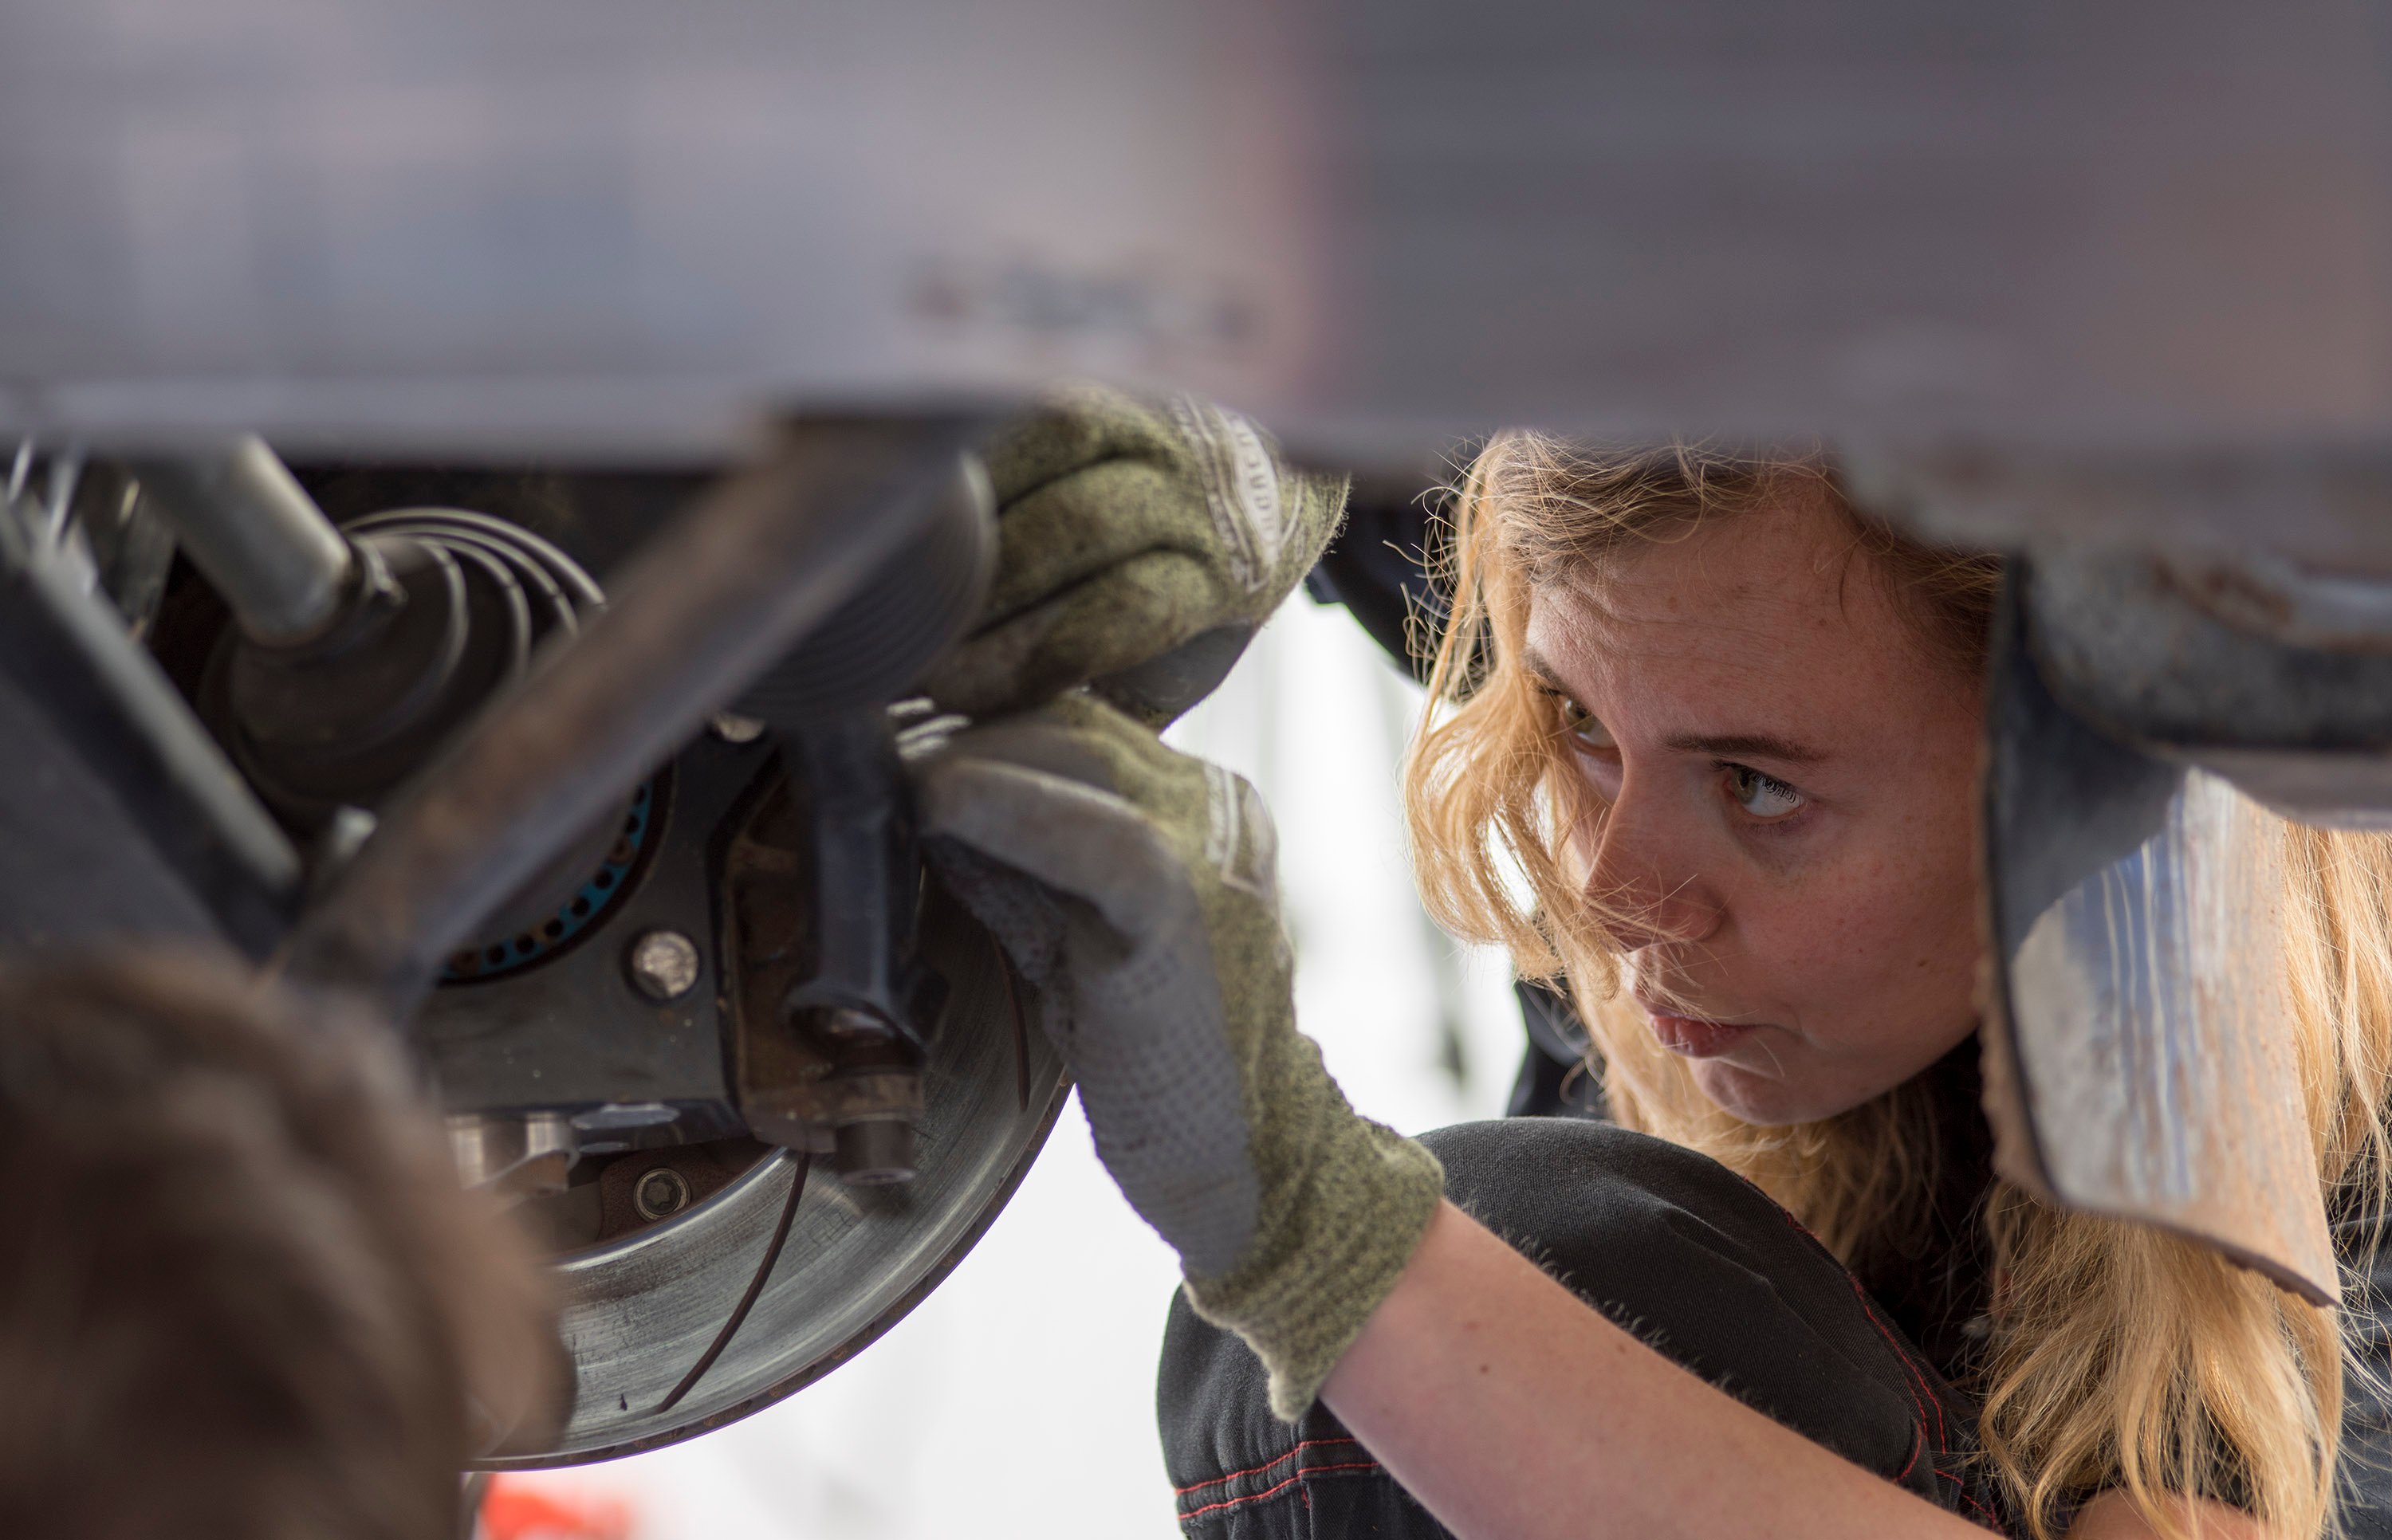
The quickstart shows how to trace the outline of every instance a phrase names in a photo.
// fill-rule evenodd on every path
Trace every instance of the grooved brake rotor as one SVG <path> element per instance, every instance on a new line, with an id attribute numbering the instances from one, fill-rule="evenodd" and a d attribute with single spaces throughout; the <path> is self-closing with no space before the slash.
<path id="1" fill-rule="evenodd" d="M 926 1066 L 919 1174 L 903 1186 L 848 1186 L 820 1160 L 805 1175 L 796 1213 L 748 1313 L 706 1372 L 669 1408 L 665 1403 L 708 1351 L 755 1280 L 802 1165 L 797 1155 L 777 1149 L 706 1200 L 621 1240 L 561 1258 L 562 1331 L 577 1374 L 572 1409 L 552 1448 L 488 1462 L 492 1469 L 552 1467 L 611 1458 L 664 1446 L 727 1424 L 783 1399 L 852 1358 L 911 1310 L 948 1274 L 993 1222 L 1043 1145 L 1069 1089 L 1060 1059 L 1034 1022 L 991 938 L 947 902 L 933 898 L 921 931 L 924 956 L 946 975 L 952 993 Z"/>

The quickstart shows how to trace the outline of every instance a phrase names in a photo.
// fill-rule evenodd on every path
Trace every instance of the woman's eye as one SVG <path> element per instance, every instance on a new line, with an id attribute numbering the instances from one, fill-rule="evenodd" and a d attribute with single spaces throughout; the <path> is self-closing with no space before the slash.
<path id="1" fill-rule="evenodd" d="M 1558 709 L 1563 731 L 1579 737 L 1587 746 L 1609 750 L 1617 745 L 1599 719 L 1574 699 L 1556 691 L 1547 691 Z"/>
<path id="2" fill-rule="evenodd" d="M 1804 806 L 1805 798 L 1789 784 L 1748 767 L 1731 764 L 1726 767 L 1730 794 L 1738 806 L 1755 818 L 1768 820 L 1781 819 Z"/>

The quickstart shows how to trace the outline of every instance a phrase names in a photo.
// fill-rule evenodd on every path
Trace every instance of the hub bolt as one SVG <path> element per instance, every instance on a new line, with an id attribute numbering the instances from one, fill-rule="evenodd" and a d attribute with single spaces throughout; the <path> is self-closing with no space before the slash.
<path id="1" fill-rule="evenodd" d="M 689 992 L 697 981 L 701 966 L 698 950 L 689 937 L 670 929 L 651 929 L 635 936 L 627 951 L 625 964 L 630 981 L 642 994 L 659 1003 L 671 1002 Z"/>
<path id="2" fill-rule="evenodd" d="M 656 1221 L 678 1212 L 688 1205 L 692 1197 L 690 1184 L 682 1173 L 670 1167 L 657 1167 L 644 1173 L 635 1184 L 632 1196 L 636 1210 L 644 1220 Z"/>

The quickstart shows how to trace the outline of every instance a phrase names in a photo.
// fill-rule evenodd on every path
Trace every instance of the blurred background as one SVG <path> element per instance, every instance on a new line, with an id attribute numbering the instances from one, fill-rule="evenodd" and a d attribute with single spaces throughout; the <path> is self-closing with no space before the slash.
<path id="1" fill-rule="evenodd" d="M 1076 1105 L 1067 1109 L 1020 1191 L 950 1279 L 858 1359 L 780 1405 L 699 1439 L 609 1464 L 498 1476 L 485 1508 L 485 1540 L 1163 1540 L 1178 1533 L 1153 1424 L 1153 1376 L 1164 1313 L 1177 1278 L 1176 1259 L 1122 1200 L 1097 1161 Z M 1298 953 L 1299 1017 L 1358 1108 L 1407 1132 L 1501 1114 L 1524 1043 L 1507 966 L 1499 956 L 1457 945 L 1422 913 L 1408 873 L 1397 770 L 1422 696 L 1341 609 L 1297 595 L 1268 626 L 1223 687 L 1168 734 L 1176 746 L 1227 763 L 1260 786 L 1280 823 L 1284 913 Z"/>
<path id="2" fill-rule="evenodd" d="M 866 6 L 789 0 L 11 0 L 0 32 L 0 425 L 125 442 L 255 430 L 282 447 L 715 459 L 763 411 L 1027 388 L 1069 373 L 1193 389 L 1240 406 L 1324 461 L 1360 469 L 1506 421 L 1587 432 L 1835 433 L 1922 449 L 1949 441 L 2079 449 L 2340 440 L 2392 421 L 2383 276 L 2392 242 L 2392 21 L 2383 8 L 2327 0 L 1826 0 L 1793 8 L 1713 0 L 887 0 Z"/>

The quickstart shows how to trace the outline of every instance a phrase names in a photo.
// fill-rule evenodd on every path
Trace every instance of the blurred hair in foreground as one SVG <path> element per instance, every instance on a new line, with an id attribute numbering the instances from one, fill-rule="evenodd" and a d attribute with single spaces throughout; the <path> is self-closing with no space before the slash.
<path id="1" fill-rule="evenodd" d="M 484 1199 L 461 1190 L 436 1118 L 417 1094 L 388 1031 L 336 1007 L 279 992 L 197 953 L 116 954 L 0 969 L 0 1185 L 12 1208 L 0 1247 L 0 1531 L 19 1540 L 447 1540 L 457 1532 L 461 1468 L 553 1415 L 564 1375 L 540 1275 L 526 1247 Z"/>

